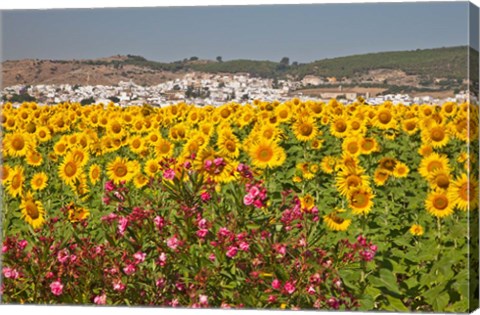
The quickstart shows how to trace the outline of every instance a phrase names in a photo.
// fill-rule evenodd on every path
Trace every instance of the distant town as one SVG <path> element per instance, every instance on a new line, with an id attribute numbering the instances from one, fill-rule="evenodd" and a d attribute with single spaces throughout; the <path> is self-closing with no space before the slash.
<path id="1" fill-rule="evenodd" d="M 141 105 L 146 104 L 160 107 L 179 102 L 191 103 L 200 106 L 210 105 L 217 106 L 228 102 L 247 103 L 257 99 L 269 101 L 284 101 L 295 97 L 323 101 L 327 101 L 333 98 L 350 102 L 362 97 L 367 104 L 376 105 L 388 100 L 396 104 L 410 105 L 415 103 L 426 104 L 440 104 L 451 101 L 462 102 L 467 100 L 469 96 L 465 91 L 460 91 L 452 97 L 440 98 L 429 96 L 413 96 L 406 94 L 392 94 L 372 95 L 368 89 L 362 92 L 352 92 L 338 84 L 324 92 L 320 92 L 313 95 L 305 95 L 303 91 L 308 91 L 307 87 L 317 86 L 323 83 L 333 83 L 334 78 L 320 78 L 312 76 L 306 76 L 300 81 L 268 79 L 257 77 L 252 77 L 248 74 L 232 75 L 187 73 L 184 77 L 149 86 L 141 86 L 132 81 L 122 81 L 115 85 L 80 85 L 62 84 L 16 85 L 4 88 L 2 92 L 2 102 L 9 101 L 15 103 L 32 100 L 42 104 L 53 104 L 65 102 L 78 102 L 84 105 L 95 103 L 102 103 L 106 104 L 112 102 L 121 106 Z"/>

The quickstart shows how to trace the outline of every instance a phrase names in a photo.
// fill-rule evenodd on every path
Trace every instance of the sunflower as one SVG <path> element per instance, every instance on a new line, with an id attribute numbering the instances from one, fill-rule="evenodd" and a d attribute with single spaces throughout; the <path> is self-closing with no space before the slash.
<path id="1" fill-rule="evenodd" d="M 118 184 L 123 181 L 128 182 L 134 177 L 136 171 L 134 166 L 132 162 L 118 156 L 107 165 L 107 174 L 110 179 L 114 181 L 115 184 Z"/>
<path id="2" fill-rule="evenodd" d="M 448 144 L 449 138 L 448 130 L 445 126 L 437 124 L 433 124 L 430 128 L 426 129 L 422 132 L 422 141 L 427 144 L 429 144 L 433 146 L 433 148 L 441 148 Z"/>
<path id="3" fill-rule="evenodd" d="M 160 170 L 160 164 L 158 160 L 156 159 L 150 159 L 146 161 L 144 169 L 145 173 L 150 177 L 154 177 Z"/>
<path id="4" fill-rule="evenodd" d="M 71 202 L 67 207 L 67 212 L 68 220 L 73 223 L 82 221 L 89 217 L 91 212 L 87 209 L 83 207 L 78 206 Z"/>
<path id="5" fill-rule="evenodd" d="M 239 156 L 240 152 L 240 142 L 230 129 L 226 129 L 225 131 L 219 133 L 219 136 L 217 141 L 217 145 L 220 154 L 231 158 L 236 158 Z"/>
<path id="6" fill-rule="evenodd" d="M 320 163 L 320 169 L 325 173 L 330 174 L 334 172 L 337 161 L 336 160 L 333 156 L 325 156 Z"/>
<path id="7" fill-rule="evenodd" d="M 373 124 L 374 126 L 384 130 L 388 129 L 392 129 L 396 128 L 396 122 L 395 118 L 390 109 L 383 107 L 381 107 L 377 112 L 375 117 L 373 120 Z"/>
<path id="8" fill-rule="evenodd" d="M 447 190 L 449 187 L 451 182 L 450 175 L 450 174 L 441 169 L 437 169 L 432 172 L 428 179 L 428 180 L 430 184 L 433 189 L 440 189 Z"/>
<path id="9" fill-rule="evenodd" d="M 59 140 L 54 146 L 54 151 L 57 156 L 63 156 L 67 151 L 67 143 L 61 140 Z"/>
<path id="10" fill-rule="evenodd" d="M 12 172 L 12 168 L 9 166 L 5 164 L 3 164 L 1 170 L 1 179 L 3 185 L 11 180 Z"/>
<path id="11" fill-rule="evenodd" d="M 146 145 L 150 147 L 155 147 L 155 146 L 162 138 L 161 133 L 158 131 L 152 131 L 147 135 L 145 139 L 143 139 L 145 144 Z"/>
<path id="12" fill-rule="evenodd" d="M 283 123 L 287 123 L 291 118 L 292 116 L 292 112 L 290 108 L 287 104 L 283 103 L 275 108 L 275 112 L 276 116 L 277 117 L 279 122 Z"/>
<path id="13" fill-rule="evenodd" d="M 427 197 L 425 201 L 425 206 L 428 212 L 433 215 L 440 218 L 447 217 L 453 213 L 453 207 L 454 203 L 451 201 L 446 192 L 440 191 L 432 191 Z"/>
<path id="14" fill-rule="evenodd" d="M 396 159 L 389 157 L 383 157 L 379 162 L 379 168 L 386 171 L 390 174 L 392 174 L 398 162 Z"/>
<path id="15" fill-rule="evenodd" d="M 8 183 L 6 191 L 13 197 L 17 197 L 16 196 L 22 195 L 22 192 L 24 180 L 24 170 L 22 166 L 16 166 L 12 168 L 10 180 Z"/>
<path id="16" fill-rule="evenodd" d="M 458 116 L 450 125 L 450 129 L 454 136 L 459 139 L 463 141 L 469 141 L 470 137 L 469 136 L 469 125 L 471 128 L 471 123 L 468 118 L 469 117 L 462 116 Z"/>
<path id="17" fill-rule="evenodd" d="M 144 140 L 139 136 L 137 135 L 130 138 L 128 144 L 129 142 L 129 146 L 130 150 L 131 151 L 136 154 L 141 154 L 145 149 L 145 145 Z"/>
<path id="18" fill-rule="evenodd" d="M 89 179 L 92 185 L 94 185 L 100 180 L 101 176 L 101 169 L 99 165 L 97 164 L 93 164 L 90 166 L 89 173 Z"/>
<path id="19" fill-rule="evenodd" d="M 36 151 L 30 151 L 27 153 L 26 160 L 28 165 L 33 166 L 39 166 L 42 164 L 43 160 L 43 158 L 41 154 Z"/>
<path id="20" fill-rule="evenodd" d="M 402 121 L 402 127 L 403 131 L 407 133 L 408 135 L 412 135 L 416 133 L 418 130 L 418 119 L 416 118 L 410 118 L 412 119 L 407 119 Z"/>
<path id="21" fill-rule="evenodd" d="M 447 173 L 450 173 L 450 168 L 447 155 L 440 155 L 437 153 L 431 153 L 431 154 L 423 158 L 420 164 L 418 171 L 422 177 L 428 179 L 432 173 L 436 170 L 442 170 Z"/>
<path id="22" fill-rule="evenodd" d="M 302 211 L 306 212 L 310 212 L 313 208 L 315 205 L 315 201 L 313 197 L 309 194 L 299 198 L 302 210 Z"/>
<path id="23" fill-rule="evenodd" d="M 364 214 L 368 214 L 373 206 L 373 200 L 374 196 L 369 188 L 363 187 L 358 187 L 351 190 L 348 199 L 348 203 L 350 207 L 353 211 L 353 214 L 357 215 Z"/>
<path id="24" fill-rule="evenodd" d="M 36 129 L 36 138 L 41 142 L 45 142 L 51 139 L 51 134 L 49 129 L 45 126 L 41 126 Z"/>
<path id="25" fill-rule="evenodd" d="M 3 145 L 4 149 L 3 149 L 7 156 L 20 157 L 25 156 L 31 148 L 31 143 L 27 135 L 20 132 L 16 132 L 11 134 L 6 134 L 3 141 Z"/>
<path id="26" fill-rule="evenodd" d="M 366 155 L 379 151 L 379 146 L 375 138 L 361 138 L 359 142 L 360 146 L 360 150 L 361 154 L 366 154 Z"/>
<path id="27" fill-rule="evenodd" d="M 40 228 L 45 221 L 44 216 L 45 212 L 41 201 L 34 200 L 33 196 L 29 191 L 22 199 L 20 206 L 21 211 L 22 215 L 22 219 L 26 221 L 29 224 L 35 229 Z"/>
<path id="28" fill-rule="evenodd" d="M 337 189 L 342 196 L 348 196 L 351 190 L 360 187 L 368 187 L 369 183 L 369 177 L 363 174 L 363 170 L 360 169 L 346 168 L 339 173 L 336 178 L 336 185 Z"/>
<path id="29" fill-rule="evenodd" d="M 73 148 L 66 156 L 66 158 L 70 158 L 81 167 L 85 166 L 87 163 L 89 159 L 89 153 L 86 151 L 80 148 Z"/>
<path id="30" fill-rule="evenodd" d="M 348 137 L 346 138 L 345 138 L 342 144 L 342 149 L 343 151 L 348 153 L 353 156 L 357 156 L 361 153 L 361 149 L 359 141 L 360 140 L 356 137 Z"/>
<path id="31" fill-rule="evenodd" d="M 330 230 L 337 231 L 346 231 L 350 225 L 351 224 L 351 220 L 349 219 L 345 219 L 339 216 L 338 215 L 339 212 L 343 212 L 346 211 L 342 209 L 338 209 L 328 214 L 323 217 L 324 221 L 324 222 Z"/>
<path id="32" fill-rule="evenodd" d="M 449 197 L 455 207 L 463 211 L 467 211 L 469 209 L 476 209 L 478 202 L 478 182 L 472 177 L 468 178 L 464 172 L 452 182 L 449 191 Z"/>
<path id="33" fill-rule="evenodd" d="M 388 179 L 390 175 L 390 172 L 380 168 L 377 168 L 374 174 L 374 182 L 376 186 L 383 186 Z"/>
<path id="34" fill-rule="evenodd" d="M 349 129 L 348 122 L 347 118 L 343 116 L 339 116 L 334 118 L 333 119 L 330 126 L 330 131 L 332 135 L 338 138 L 346 137 L 348 134 Z"/>
<path id="35" fill-rule="evenodd" d="M 409 230 L 412 235 L 416 236 L 420 236 L 424 234 L 424 230 L 422 226 L 417 224 L 413 224 Z"/>
<path id="36" fill-rule="evenodd" d="M 46 188 L 47 186 L 48 177 L 45 172 L 41 172 L 34 174 L 31 180 L 31 188 L 34 190 L 42 190 Z"/>
<path id="37" fill-rule="evenodd" d="M 271 141 L 276 141 L 281 134 L 281 131 L 274 125 L 267 123 L 263 125 L 259 129 L 258 134 L 259 138 Z"/>
<path id="38" fill-rule="evenodd" d="M 133 180 L 134 184 L 137 189 L 143 188 L 149 181 L 149 180 L 144 174 L 140 173 L 138 173 L 134 178 Z"/>
<path id="39" fill-rule="evenodd" d="M 442 105 L 441 109 L 441 113 L 446 117 L 451 117 L 455 115 L 457 111 L 458 108 L 455 102 L 446 102 Z"/>
<path id="40" fill-rule="evenodd" d="M 259 168 L 271 168 L 281 166 L 284 162 L 286 158 L 286 154 L 283 148 L 276 143 L 268 140 L 263 139 L 258 142 L 252 145 L 248 152 L 252 160 L 252 164 Z"/>
<path id="41" fill-rule="evenodd" d="M 407 176 L 409 172 L 410 171 L 408 166 L 404 163 L 399 161 L 397 162 L 392 174 L 393 176 L 399 178 L 403 178 Z"/>
<path id="42" fill-rule="evenodd" d="M 169 141 L 165 139 L 160 139 L 155 147 L 155 154 L 157 158 L 167 157 L 171 157 L 173 155 L 174 145 Z"/>
<path id="43" fill-rule="evenodd" d="M 62 163 L 59 167 L 58 169 L 59 177 L 68 185 L 73 185 L 79 178 L 82 171 L 80 166 L 78 164 L 72 157 L 70 154 L 69 156 L 65 157 Z"/>
<path id="44" fill-rule="evenodd" d="M 300 141 L 305 142 L 311 140 L 313 140 L 316 136 L 318 132 L 318 130 L 314 120 L 312 117 L 302 117 L 295 122 L 292 127 L 293 128 L 293 132 L 296 138 Z"/>
<path id="45" fill-rule="evenodd" d="M 363 135 L 366 133 L 367 129 L 364 122 L 360 119 L 355 117 L 353 118 L 351 118 L 349 122 L 349 127 L 348 127 L 350 134 L 355 135 Z"/>
<path id="46" fill-rule="evenodd" d="M 324 141 L 323 139 L 313 139 L 311 143 L 311 146 L 310 147 L 314 150 L 320 150 L 322 148 Z"/>
<path id="47" fill-rule="evenodd" d="M 418 152 L 421 156 L 426 157 L 432 153 L 433 153 L 433 149 L 431 145 L 425 144 L 423 144 L 418 150 Z"/>
<path id="48" fill-rule="evenodd" d="M 113 137 L 121 137 L 126 133 L 125 128 L 120 121 L 116 119 L 112 119 L 108 124 L 106 130 L 109 135 Z"/>

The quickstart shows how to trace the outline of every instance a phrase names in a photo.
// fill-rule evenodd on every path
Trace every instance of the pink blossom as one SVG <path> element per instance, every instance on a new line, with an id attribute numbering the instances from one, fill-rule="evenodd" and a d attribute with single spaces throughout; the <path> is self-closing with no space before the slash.
<path id="1" fill-rule="evenodd" d="M 231 233 L 227 228 L 223 227 L 222 226 L 219 230 L 219 235 L 224 237 L 228 237 Z"/>
<path id="2" fill-rule="evenodd" d="M 105 216 L 102 216 L 101 219 L 103 221 L 111 222 L 115 220 L 118 216 L 114 213 L 113 212 Z"/>
<path id="3" fill-rule="evenodd" d="M 206 295 L 199 295 L 199 303 L 203 305 L 208 305 L 208 296 Z"/>
<path id="4" fill-rule="evenodd" d="M 126 275 L 130 275 L 134 273 L 136 270 L 135 265 L 133 264 L 128 264 L 127 266 L 123 268 L 123 270 Z"/>
<path id="5" fill-rule="evenodd" d="M 215 253 L 214 255 L 213 253 L 209 255 L 209 260 L 213 262 L 214 260 L 215 262 L 216 258 Z"/>
<path id="6" fill-rule="evenodd" d="M 253 202 L 253 203 L 256 208 L 262 208 L 264 205 L 262 201 L 258 199 Z"/>
<path id="7" fill-rule="evenodd" d="M 180 244 L 180 242 L 175 235 L 173 236 L 167 240 L 167 246 L 173 250 L 176 250 L 177 248 Z"/>
<path id="8" fill-rule="evenodd" d="M 248 194 L 244 196 L 244 200 L 243 200 L 245 205 L 250 205 L 254 203 L 254 197 L 250 194 Z"/>
<path id="9" fill-rule="evenodd" d="M 223 309 L 231 309 L 231 307 L 228 303 L 222 302 L 221 306 L 219 306 Z"/>
<path id="10" fill-rule="evenodd" d="M 114 181 L 108 181 L 106 182 L 104 187 L 107 192 L 111 192 L 112 191 L 116 188 L 114 183 L 112 182 Z"/>
<path id="11" fill-rule="evenodd" d="M 169 180 L 173 180 L 175 176 L 175 171 L 171 169 L 168 169 L 164 171 L 163 175 L 164 179 Z"/>
<path id="12" fill-rule="evenodd" d="M 307 287 L 307 293 L 313 295 L 316 293 L 315 288 L 311 285 Z"/>
<path id="13" fill-rule="evenodd" d="M 276 290 L 280 289 L 281 288 L 281 284 L 280 280 L 276 279 L 275 278 L 272 282 L 272 288 Z"/>
<path id="14" fill-rule="evenodd" d="M 211 196 L 209 192 L 203 192 L 202 191 L 201 196 L 202 201 L 206 202 L 210 200 L 211 198 Z"/>
<path id="15" fill-rule="evenodd" d="M 213 164 L 214 163 L 210 160 L 205 160 L 204 165 L 205 169 L 208 169 L 206 170 L 210 169 Z"/>
<path id="16" fill-rule="evenodd" d="M 10 248 L 6 245 L 3 245 L 2 248 L 2 253 L 6 253 L 9 249 Z"/>
<path id="17" fill-rule="evenodd" d="M 268 298 L 268 302 L 271 303 L 275 303 L 277 299 L 277 297 L 273 295 L 270 295 Z"/>
<path id="18" fill-rule="evenodd" d="M 51 272 L 47 272 L 45 276 L 45 279 L 50 279 L 54 277 L 54 274 Z"/>
<path id="19" fill-rule="evenodd" d="M 254 187 L 250 188 L 249 193 L 253 198 L 257 197 L 260 193 L 260 189 L 256 186 L 252 186 Z"/>
<path id="20" fill-rule="evenodd" d="M 4 267 L 2 270 L 2 272 L 5 278 L 12 279 L 17 279 L 19 276 L 18 270 L 7 267 Z"/>
<path id="21" fill-rule="evenodd" d="M 114 192 L 114 196 L 122 202 L 125 201 L 125 198 L 120 192 L 116 191 Z"/>
<path id="22" fill-rule="evenodd" d="M 103 295 L 97 296 L 94 298 L 94 303 L 98 305 L 105 305 L 106 303 L 106 295 L 105 293 L 101 294 Z"/>
<path id="23" fill-rule="evenodd" d="M 51 283 L 50 285 L 51 291 L 54 295 L 58 296 L 62 294 L 64 285 L 58 280 L 56 281 Z"/>
<path id="24" fill-rule="evenodd" d="M 72 262 L 72 263 L 76 261 L 77 260 L 77 256 L 72 254 L 70 257 L 70 262 Z"/>
<path id="25" fill-rule="evenodd" d="M 154 219 L 154 223 L 157 229 L 162 230 L 162 229 L 165 225 L 165 220 L 164 218 L 160 216 L 156 216 Z"/>
<path id="26" fill-rule="evenodd" d="M 164 266 L 166 265 L 167 257 L 165 253 L 163 251 L 159 256 L 158 264 L 163 267 Z"/>
<path id="27" fill-rule="evenodd" d="M 340 305 L 339 301 L 334 297 L 331 297 L 331 298 L 327 300 L 327 304 L 331 307 L 335 309 L 338 309 Z"/>
<path id="28" fill-rule="evenodd" d="M 62 250 L 58 252 L 57 257 L 58 261 L 63 264 L 64 263 L 68 260 L 69 256 L 68 250 L 66 249 L 62 249 Z"/>
<path id="29" fill-rule="evenodd" d="M 196 234 L 199 238 L 203 238 L 208 234 L 208 230 L 206 229 L 201 229 L 197 231 Z"/>
<path id="30" fill-rule="evenodd" d="M 18 242 L 18 246 L 20 250 L 26 249 L 25 248 L 28 244 L 29 243 L 25 240 L 22 240 Z"/>
<path id="31" fill-rule="evenodd" d="M 125 232 L 129 222 L 127 218 L 123 217 L 122 216 L 119 220 L 118 225 L 118 233 L 122 236 L 123 236 Z"/>
<path id="32" fill-rule="evenodd" d="M 368 249 L 363 251 L 362 252 L 361 250 L 360 255 L 364 261 L 369 261 L 373 260 L 374 256 L 375 256 L 375 252 L 372 251 Z"/>
<path id="33" fill-rule="evenodd" d="M 198 227 L 201 229 L 206 229 L 207 227 L 207 220 L 203 218 L 202 219 L 198 221 Z"/>
<path id="34" fill-rule="evenodd" d="M 113 289 L 116 291 L 123 291 L 126 287 L 122 282 L 121 280 L 115 280 L 111 283 L 113 284 Z"/>
<path id="35" fill-rule="evenodd" d="M 157 278 L 156 285 L 157 287 L 162 288 L 165 286 L 166 282 L 165 278 L 159 278 L 158 280 Z"/>
<path id="36" fill-rule="evenodd" d="M 170 303 L 171 306 L 174 307 L 178 306 L 179 304 L 179 303 L 178 299 L 173 299 Z"/>
<path id="37" fill-rule="evenodd" d="M 232 258 L 237 255 L 238 249 L 236 246 L 229 246 L 227 250 L 226 256 L 230 258 Z"/>
<path id="38" fill-rule="evenodd" d="M 366 239 L 364 236 L 360 235 L 357 238 L 357 242 L 362 246 L 367 246 Z"/>
<path id="39" fill-rule="evenodd" d="M 293 294 L 293 293 L 296 289 L 294 283 L 290 282 L 286 282 L 284 286 L 285 291 L 289 294 Z"/>
<path id="40" fill-rule="evenodd" d="M 102 196 L 102 200 L 103 204 L 108 205 L 109 205 L 111 200 L 110 199 L 108 196 L 104 196 L 103 198 Z"/>
<path id="41" fill-rule="evenodd" d="M 145 261 L 146 253 L 140 252 L 138 252 L 134 254 L 135 264 L 137 264 L 141 263 Z"/>
<path id="42" fill-rule="evenodd" d="M 249 244 L 246 242 L 241 242 L 239 245 L 240 249 L 243 251 L 248 251 L 249 249 Z"/>
<path id="43" fill-rule="evenodd" d="M 215 158 L 214 161 L 214 163 L 217 167 L 225 165 L 224 160 L 223 158 L 219 157 L 220 158 Z"/>
<path id="44" fill-rule="evenodd" d="M 370 245 L 370 250 L 374 252 L 376 252 L 378 249 L 377 245 Z"/>
<path id="45" fill-rule="evenodd" d="M 190 161 L 186 161 L 183 165 L 186 169 L 190 169 L 192 166 L 191 162 Z"/>

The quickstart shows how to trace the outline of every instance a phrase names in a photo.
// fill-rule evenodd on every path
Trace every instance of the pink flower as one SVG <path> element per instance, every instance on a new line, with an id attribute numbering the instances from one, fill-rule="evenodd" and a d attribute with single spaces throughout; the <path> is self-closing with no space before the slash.
<path id="1" fill-rule="evenodd" d="M 244 196 L 244 200 L 243 200 L 245 205 L 250 205 L 254 203 L 254 197 L 250 194 L 248 194 Z"/>
<path id="2" fill-rule="evenodd" d="M 111 192 L 112 191 L 116 188 L 114 183 L 112 182 L 114 181 L 107 181 L 105 184 L 104 188 L 107 192 Z"/>
<path id="3" fill-rule="evenodd" d="M 64 285 L 58 280 L 56 281 L 51 283 L 50 285 L 51 291 L 54 295 L 58 296 L 62 294 Z"/>
<path id="4" fill-rule="evenodd" d="M 203 238 L 208 234 L 208 230 L 206 229 L 201 229 L 197 231 L 196 234 L 199 238 Z"/>
<path id="5" fill-rule="evenodd" d="M 102 196 L 102 200 L 103 204 L 108 205 L 109 205 L 111 200 L 110 199 L 108 196 L 104 196 L 103 198 Z"/>
<path id="6" fill-rule="evenodd" d="M 18 270 L 7 267 L 4 267 L 2 270 L 2 272 L 5 278 L 12 279 L 17 279 L 19 276 Z"/>
<path id="7" fill-rule="evenodd" d="M 135 265 L 133 264 L 128 264 L 124 269 L 123 267 L 123 271 L 124 271 L 126 275 L 130 275 L 134 273 L 136 270 Z"/>
<path id="8" fill-rule="evenodd" d="M 214 161 L 214 163 L 217 167 L 225 165 L 224 164 L 224 159 L 220 157 L 219 158 L 215 158 Z"/>
<path id="9" fill-rule="evenodd" d="M 202 219 L 198 221 L 198 227 L 201 229 L 206 229 L 207 227 L 207 220 L 203 218 Z"/>
<path id="10" fill-rule="evenodd" d="M 249 249 L 249 244 L 246 242 L 241 242 L 239 245 L 240 249 L 243 251 L 248 251 Z"/>
<path id="11" fill-rule="evenodd" d="M 219 235 L 224 236 L 222 237 L 227 237 L 229 236 L 231 232 L 226 228 L 225 227 L 221 227 L 219 230 Z"/>
<path id="12" fill-rule="evenodd" d="M 2 253 L 6 253 L 9 249 L 10 248 L 6 245 L 3 245 L 2 248 Z"/>
<path id="13" fill-rule="evenodd" d="M 140 252 L 138 252 L 134 254 L 135 264 L 137 264 L 141 263 L 145 261 L 146 253 Z"/>
<path id="14" fill-rule="evenodd" d="M 123 217 L 122 216 L 119 220 L 118 225 L 118 233 L 122 236 L 123 236 L 125 232 L 129 222 L 127 218 Z"/>
<path id="15" fill-rule="evenodd" d="M 70 262 L 72 262 L 72 263 L 76 261 L 77 260 L 77 256 L 75 255 L 71 255 L 70 258 Z"/>
<path id="16" fill-rule="evenodd" d="M 268 298 L 268 302 L 271 303 L 272 303 L 276 302 L 277 298 L 276 296 L 272 295 L 271 294 Z"/>
<path id="17" fill-rule="evenodd" d="M 68 251 L 66 249 L 62 249 L 62 250 L 58 252 L 57 257 L 58 261 L 63 264 L 64 263 L 68 260 L 69 256 Z"/>
<path id="18" fill-rule="evenodd" d="M 113 289 L 116 291 L 123 291 L 126 287 L 122 282 L 121 280 L 115 280 L 111 283 L 113 284 Z"/>
<path id="19" fill-rule="evenodd" d="M 175 249 L 180 245 L 180 241 L 175 237 L 177 236 L 174 236 L 170 238 L 167 241 L 167 246 L 173 250 L 177 250 Z"/>
<path id="20" fill-rule="evenodd" d="M 157 229 L 162 230 L 162 229 L 165 225 L 165 221 L 163 217 L 159 216 L 156 216 L 154 219 L 154 223 Z"/>
<path id="21" fill-rule="evenodd" d="M 193 166 L 192 165 L 190 161 L 186 161 L 183 166 L 187 169 L 189 169 Z"/>
<path id="22" fill-rule="evenodd" d="M 281 288 L 281 284 L 280 280 L 276 279 L 275 278 L 272 282 L 272 288 L 276 290 L 280 289 Z"/>
<path id="23" fill-rule="evenodd" d="M 229 246 L 227 250 L 226 256 L 230 258 L 232 258 L 237 255 L 238 249 L 236 246 Z"/>
<path id="24" fill-rule="evenodd" d="M 25 240 L 21 240 L 23 241 L 19 241 L 18 244 L 19 249 L 21 250 L 25 249 L 25 248 L 28 244 L 29 243 Z"/>
<path id="25" fill-rule="evenodd" d="M 293 294 L 293 293 L 296 289 L 294 283 L 290 282 L 286 282 L 284 286 L 285 291 L 289 294 Z"/>
<path id="26" fill-rule="evenodd" d="M 331 298 L 327 300 L 327 304 L 331 307 L 335 309 L 338 309 L 340 305 L 339 301 L 336 298 L 332 297 Z"/>
<path id="27" fill-rule="evenodd" d="M 253 203 L 256 208 L 262 208 L 264 206 L 262 201 L 258 199 L 253 202 Z"/>
<path id="28" fill-rule="evenodd" d="M 213 262 L 214 260 L 215 262 L 216 258 L 215 253 L 214 255 L 213 253 L 209 255 L 209 260 Z"/>
<path id="29" fill-rule="evenodd" d="M 159 278 L 158 280 L 157 278 L 156 285 L 157 287 L 162 288 L 165 286 L 166 282 L 165 278 Z"/>
<path id="30" fill-rule="evenodd" d="M 174 307 L 178 306 L 179 304 L 179 303 L 178 299 L 173 299 L 170 303 L 171 306 Z"/>
<path id="31" fill-rule="evenodd" d="M 166 265 L 167 257 L 165 253 L 163 252 L 159 255 L 159 259 L 158 261 L 159 265 L 163 267 L 164 266 Z"/>
<path id="32" fill-rule="evenodd" d="M 254 187 L 250 188 L 249 193 L 253 198 L 257 197 L 260 193 L 260 189 L 256 186 L 252 186 Z"/>
<path id="33" fill-rule="evenodd" d="M 211 198 L 211 196 L 209 192 L 203 192 L 202 191 L 201 196 L 202 201 L 206 202 L 210 200 Z"/>
<path id="34" fill-rule="evenodd" d="M 116 191 L 114 192 L 114 196 L 122 202 L 125 201 L 125 198 L 120 192 Z"/>
<path id="35" fill-rule="evenodd" d="M 307 292 L 309 294 L 314 295 L 316 293 L 315 289 L 311 284 L 309 287 L 308 285 Z"/>
<path id="36" fill-rule="evenodd" d="M 208 305 L 208 296 L 206 295 L 199 295 L 199 303 L 202 305 Z"/>
<path id="37" fill-rule="evenodd" d="M 163 175 L 164 179 L 169 180 L 173 180 L 175 176 L 175 171 L 171 169 L 168 169 L 164 171 Z"/>
<path id="38" fill-rule="evenodd" d="M 375 245 L 370 245 L 370 250 L 374 252 L 376 252 L 378 249 L 379 248 Z"/>
<path id="39" fill-rule="evenodd" d="M 368 249 L 363 251 L 362 252 L 361 250 L 360 255 L 364 261 L 369 261 L 373 260 L 374 256 L 375 256 L 375 252 L 372 251 Z"/>
<path id="40" fill-rule="evenodd" d="M 205 160 L 204 165 L 205 169 L 208 169 L 206 170 L 210 169 L 213 164 L 214 163 L 210 160 Z"/>
<path id="41" fill-rule="evenodd" d="M 105 293 L 101 294 L 103 295 L 97 296 L 94 298 L 94 303 L 98 305 L 105 305 L 106 303 L 106 295 Z"/>

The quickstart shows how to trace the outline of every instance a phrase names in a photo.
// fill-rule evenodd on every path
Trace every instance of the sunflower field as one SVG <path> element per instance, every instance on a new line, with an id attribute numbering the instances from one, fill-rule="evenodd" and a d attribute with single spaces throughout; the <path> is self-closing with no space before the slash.
<path id="1" fill-rule="evenodd" d="M 3 303 L 134 305 L 241 308 L 466 312 L 478 306 L 478 244 L 478 106 L 467 103 L 397 105 L 387 102 L 375 107 L 360 101 L 349 103 L 292 100 L 281 103 L 256 100 L 250 104 L 228 103 L 218 107 L 179 103 L 160 108 L 147 105 L 123 107 L 107 104 L 83 106 L 75 102 L 44 106 L 35 103 L 3 104 L 0 117 L 2 142 L 2 280 L 0 292 Z"/>

